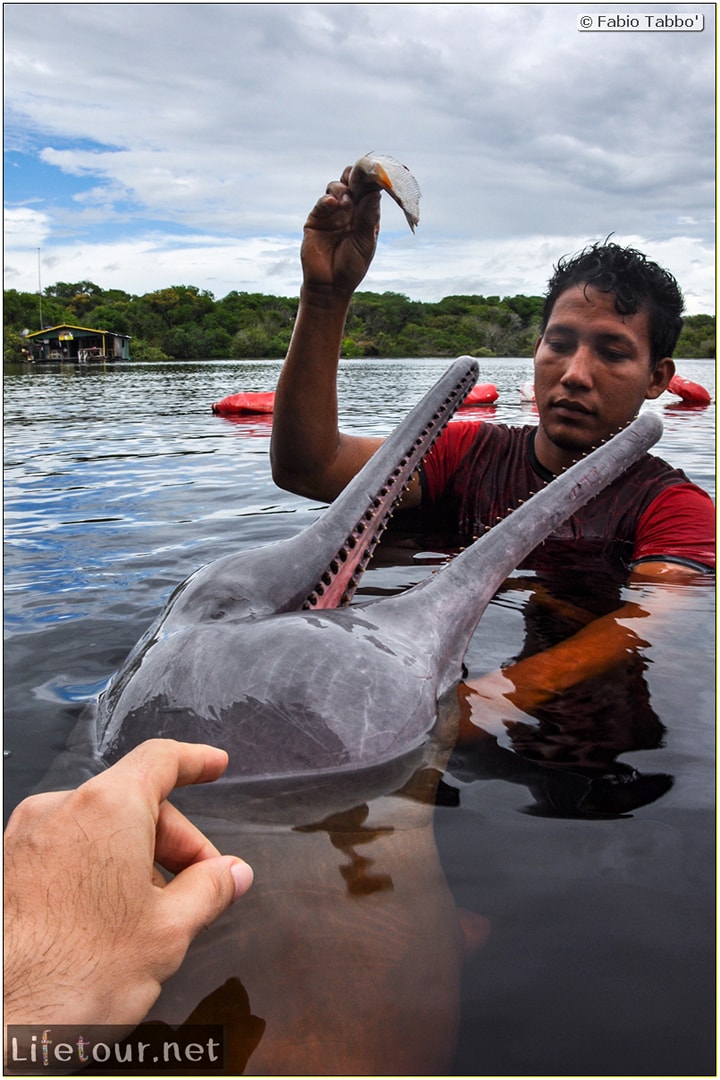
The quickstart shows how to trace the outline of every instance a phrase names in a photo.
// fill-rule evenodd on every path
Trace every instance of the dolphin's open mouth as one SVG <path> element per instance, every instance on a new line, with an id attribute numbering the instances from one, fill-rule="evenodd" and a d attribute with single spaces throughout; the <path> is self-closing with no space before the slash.
<path id="1" fill-rule="evenodd" d="M 419 431 L 413 429 L 413 412 L 364 466 L 363 473 L 368 472 L 365 486 L 368 492 L 367 507 L 357 520 L 336 552 L 330 559 L 326 569 L 303 603 L 301 608 L 315 610 L 343 607 L 350 602 L 377 544 L 388 525 L 394 509 L 422 460 L 456 410 L 460 406 L 477 379 L 477 363 L 469 357 L 463 357 L 452 366 L 435 387 L 441 394 L 435 411 Z M 341 494 L 335 502 L 340 513 Z"/>

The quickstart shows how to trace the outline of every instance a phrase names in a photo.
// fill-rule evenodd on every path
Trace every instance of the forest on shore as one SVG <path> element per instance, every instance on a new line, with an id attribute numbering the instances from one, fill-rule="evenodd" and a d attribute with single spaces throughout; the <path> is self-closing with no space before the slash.
<path id="1" fill-rule="evenodd" d="M 9 289 L 4 292 L 4 360 L 11 362 L 20 360 L 23 330 L 39 330 L 41 306 L 43 327 L 48 328 L 66 323 L 131 336 L 131 358 L 138 361 L 159 361 L 171 359 L 281 358 L 287 351 L 298 306 L 298 299 L 234 291 L 217 301 L 211 292 L 187 285 L 172 286 L 139 296 L 85 282 L 51 284 L 40 294 Z M 342 345 L 342 357 L 441 357 L 468 354 L 480 357 L 530 357 L 539 332 L 543 297 L 518 295 L 510 297 L 471 295 L 448 296 L 437 302 L 414 301 L 396 292 L 357 292 L 352 300 Z M 687 315 L 675 355 L 681 358 L 713 358 L 715 354 L 715 315 Z"/>

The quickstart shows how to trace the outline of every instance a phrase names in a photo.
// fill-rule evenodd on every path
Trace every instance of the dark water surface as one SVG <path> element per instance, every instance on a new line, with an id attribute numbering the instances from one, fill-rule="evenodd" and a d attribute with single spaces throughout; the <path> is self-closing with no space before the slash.
<path id="1" fill-rule="evenodd" d="M 473 760 L 452 763 L 433 820 L 440 862 L 453 898 L 477 932 L 479 946 L 466 958 L 461 979 L 462 1019 L 453 1072 L 486 1075 L 707 1075 L 715 1074 L 714 727 L 714 583 L 674 590 L 674 615 L 627 673 L 586 687 L 545 714 L 543 732 L 594 760 L 593 740 L 604 740 L 607 759 L 622 766 L 616 786 L 635 769 L 649 789 L 646 802 L 602 816 L 573 815 L 574 784 L 538 765 L 538 746 L 513 744 L 501 735 Z M 318 505 L 280 491 L 272 484 L 268 462 L 270 418 L 233 420 L 212 416 L 209 403 L 238 390 L 273 390 L 280 361 L 12 369 L 5 371 L 5 814 L 41 781 L 86 702 L 94 698 L 180 581 L 204 561 L 293 534 L 315 518 Z M 446 365 L 442 360 L 343 362 L 340 381 L 342 427 L 361 433 L 387 434 Z M 646 407 L 662 413 L 666 433 L 655 451 L 715 496 L 715 409 L 681 408 L 666 394 Z M 467 656 L 470 676 L 492 671 L 522 650 L 533 581 L 518 572 L 485 613 Z M 360 597 L 398 591 L 421 579 L 440 559 L 429 540 L 426 551 L 387 545 L 366 575 Z M 517 386 L 532 376 L 530 360 L 483 360 L 480 380 L 495 382 L 501 394 L 497 407 L 477 413 L 488 420 L 535 423 L 533 408 L 520 402 Z M 679 361 L 679 373 L 715 391 L 712 361 Z M 158 1016 L 177 1021 L 185 992 L 178 983 L 160 1001 Z M 420 948 L 444 950 L 442 930 L 426 934 Z M 253 1011 L 262 996 L 244 977 Z M 428 1021 L 425 1001 L 413 1021 L 420 1030 Z"/>

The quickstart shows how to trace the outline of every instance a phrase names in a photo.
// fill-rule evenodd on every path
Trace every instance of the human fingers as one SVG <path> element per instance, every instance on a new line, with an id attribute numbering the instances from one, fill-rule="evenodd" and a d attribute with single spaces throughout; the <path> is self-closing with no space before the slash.
<path id="1" fill-rule="evenodd" d="M 329 233 L 341 240 L 350 233 L 362 249 L 366 248 L 373 253 L 379 229 L 380 217 L 380 191 L 365 192 L 358 196 L 353 196 L 348 187 L 338 183 L 333 183 L 328 186 L 327 194 L 320 199 L 306 222 L 305 231 L 306 242 L 318 233 Z"/>
<path id="2" fill-rule="evenodd" d="M 169 739 L 151 739 L 137 746 L 106 771 L 86 782 L 83 787 L 92 788 L 100 785 L 109 795 L 116 790 L 120 797 L 124 792 L 125 798 L 120 800 L 119 805 L 129 804 L 131 793 L 137 794 L 158 807 L 175 787 L 183 786 L 215 780 L 225 771 L 229 757 L 224 750 L 204 744 L 184 743 Z"/>
<path id="3" fill-rule="evenodd" d="M 350 174 L 345 173 L 340 180 L 334 180 L 329 182 L 326 189 L 326 195 L 330 195 L 339 200 L 346 194 L 349 194 L 349 187 L 347 183 L 346 176 Z"/>
<path id="4" fill-rule="evenodd" d="M 354 206 L 353 201 L 348 188 L 338 183 L 328 184 L 327 192 L 317 201 L 306 222 L 305 228 L 309 229 L 343 227 L 351 219 Z"/>
<path id="5" fill-rule="evenodd" d="M 242 860 L 233 856 L 219 856 L 193 864 L 182 871 L 163 889 L 160 901 L 163 912 L 163 920 L 171 933 L 172 947 L 165 955 L 169 970 L 157 972 L 161 982 L 180 965 L 190 942 L 200 930 L 209 926 L 236 900 L 245 894 L 252 884 L 253 874 L 251 867 Z"/>
<path id="6" fill-rule="evenodd" d="M 329 183 L 326 189 L 326 194 L 319 202 L 323 209 L 329 210 L 338 206 L 348 209 L 354 206 L 360 216 L 370 217 L 374 218 L 380 205 L 380 190 L 364 189 L 354 195 L 348 185 L 350 168 L 347 168 L 339 182 L 335 181 Z"/>
<path id="7" fill-rule="evenodd" d="M 381 191 L 372 191 L 361 195 L 356 203 L 355 226 L 357 232 L 375 238 L 379 230 Z"/>
<path id="8" fill-rule="evenodd" d="M 155 861 L 175 875 L 193 863 L 218 856 L 220 852 L 204 833 L 173 805 L 166 801 L 161 805 L 156 829 Z"/>

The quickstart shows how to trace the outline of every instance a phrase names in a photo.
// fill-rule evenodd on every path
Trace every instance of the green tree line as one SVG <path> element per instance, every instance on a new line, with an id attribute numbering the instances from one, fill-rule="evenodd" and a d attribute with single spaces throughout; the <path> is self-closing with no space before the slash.
<path id="1" fill-rule="evenodd" d="M 217 301 L 210 291 L 187 285 L 176 285 L 139 296 L 83 281 L 74 283 L 58 283 L 44 288 L 42 295 L 10 289 L 4 292 L 4 355 L 7 360 L 19 360 L 22 329 L 38 330 L 41 309 L 44 327 L 68 323 L 132 336 L 131 355 L 137 360 L 283 357 L 287 349 L 298 307 L 297 299 L 234 291 Z M 342 355 L 351 358 L 378 356 L 389 357 L 454 356 L 464 354 L 489 357 L 531 357 L 540 326 L 542 297 L 520 295 L 509 297 L 470 295 L 449 296 L 435 303 L 416 301 L 396 292 L 358 292 L 352 300 L 342 346 Z M 676 353 L 677 357 L 702 358 L 715 356 L 715 317 L 711 315 L 687 316 Z"/>

